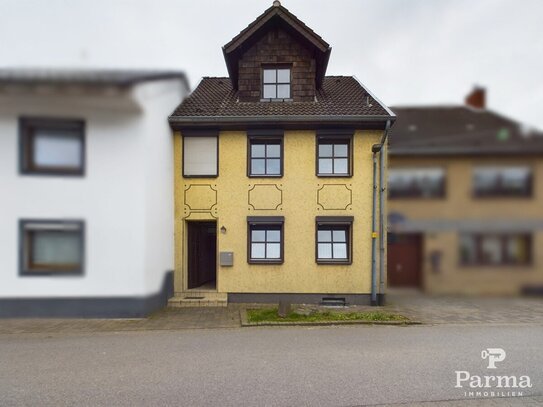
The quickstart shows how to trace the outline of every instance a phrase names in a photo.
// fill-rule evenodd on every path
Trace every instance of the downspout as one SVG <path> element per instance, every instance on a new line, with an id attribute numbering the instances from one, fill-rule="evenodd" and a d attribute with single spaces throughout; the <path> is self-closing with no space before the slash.
<path id="1" fill-rule="evenodd" d="M 381 144 L 376 144 L 372 146 L 373 164 L 373 175 L 372 215 L 371 244 L 371 305 L 374 306 L 378 305 L 377 300 L 377 282 L 376 259 L 376 248 L 377 250 L 376 241 L 377 236 L 376 225 L 377 221 L 376 217 L 377 195 L 377 154 L 381 149 Z"/>
<path id="2" fill-rule="evenodd" d="M 380 167 L 379 172 L 379 200 L 380 198 L 379 207 L 379 243 L 380 247 L 379 266 L 380 277 L 378 301 L 378 305 L 384 305 L 385 301 L 385 253 L 385 234 L 388 230 L 385 230 L 385 200 L 387 197 L 387 189 L 385 185 L 386 182 L 385 177 L 385 158 L 387 138 L 391 125 L 391 121 L 387 120 L 386 127 L 381 142 L 381 146 L 379 154 Z"/>

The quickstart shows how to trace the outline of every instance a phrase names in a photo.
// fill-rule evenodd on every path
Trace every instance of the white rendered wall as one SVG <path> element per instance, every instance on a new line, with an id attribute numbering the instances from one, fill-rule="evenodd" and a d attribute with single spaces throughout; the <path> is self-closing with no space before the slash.
<path id="1" fill-rule="evenodd" d="M 41 94 L 24 90 L 0 94 L 0 298 L 95 297 L 145 296 L 158 291 L 165 271 L 173 267 L 173 240 L 170 235 L 173 224 L 173 183 L 169 161 L 173 152 L 165 154 L 172 137 L 167 125 L 167 116 L 182 98 L 176 86 L 177 100 L 173 103 L 174 96 L 141 98 L 139 89 L 123 92 L 112 89 L 106 94 L 97 91 L 95 95 L 75 90 L 71 95 L 50 89 Z M 84 119 L 86 127 L 86 167 L 84 177 L 65 177 L 38 175 L 20 175 L 18 167 L 18 120 L 20 116 Z M 18 263 L 18 219 L 57 219 L 61 218 L 81 219 L 85 221 L 85 270 L 83 276 L 19 276 Z M 161 84 L 139 85 L 149 91 Z M 156 225 L 152 218 L 155 213 L 163 213 Z M 159 146 L 153 147 L 153 139 L 159 139 Z M 163 155 L 166 165 L 160 164 Z M 168 181 L 160 180 L 162 174 Z M 146 195 L 155 194 L 154 198 Z"/>
<path id="2" fill-rule="evenodd" d="M 162 81 L 141 86 L 136 91 L 136 97 L 145 105 L 145 171 L 144 175 L 145 183 L 145 285 L 148 292 L 154 293 L 160 291 L 166 271 L 174 271 L 174 163 L 173 136 L 167 118 L 186 95 L 187 91 L 179 81 Z"/>

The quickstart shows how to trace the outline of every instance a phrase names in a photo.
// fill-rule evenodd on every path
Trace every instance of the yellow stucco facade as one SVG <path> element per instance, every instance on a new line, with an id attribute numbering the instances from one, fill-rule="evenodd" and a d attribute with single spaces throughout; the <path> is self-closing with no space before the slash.
<path id="1" fill-rule="evenodd" d="M 390 156 L 390 168 L 444 168 L 446 176 L 446 190 L 444 198 L 426 199 L 389 199 L 388 204 L 389 213 L 401 214 L 408 222 L 417 223 L 424 220 L 428 228 L 408 231 L 411 233 L 419 233 L 423 236 L 422 245 L 422 288 L 427 292 L 439 294 L 465 294 L 518 295 L 524 287 L 540 285 L 543 281 L 543 234 L 541 227 L 543 209 L 543 163 L 539 157 L 437 157 L 431 158 Z M 472 231 L 495 232 L 521 231 L 530 234 L 532 239 L 531 260 L 527 265 L 472 266 L 461 265 L 459 253 L 459 236 L 466 228 Z M 505 198 L 477 198 L 472 195 L 472 174 L 475 167 L 484 165 L 527 165 L 531 167 L 533 176 L 533 192 L 531 197 Z M 432 253 L 441 253 L 441 262 L 438 270 L 434 270 L 431 261 Z M 397 232 L 402 232 L 401 228 Z"/>
<path id="2" fill-rule="evenodd" d="M 221 267 L 217 261 L 216 286 L 218 293 L 371 293 L 372 145 L 379 143 L 383 131 L 360 130 L 353 134 L 353 177 L 316 177 L 316 131 L 284 131 L 284 169 L 282 178 L 251 178 L 247 176 L 247 133 L 242 131 L 222 131 L 219 135 L 219 169 L 217 178 L 184 178 L 182 172 L 183 138 L 180 132 L 174 132 L 175 176 L 175 264 L 174 284 L 176 293 L 187 291 L 187 222 L 202 220 L 217 220 L 217 252 L 232 252 L 234 256 L 233 267 Z M 315 260 L 316 216 L 353 216 L 352 233 L 352 265 L 319 265 Z M 247 260 L 247 216 L 284 216 L 284 264 L 249 264 Z"/>

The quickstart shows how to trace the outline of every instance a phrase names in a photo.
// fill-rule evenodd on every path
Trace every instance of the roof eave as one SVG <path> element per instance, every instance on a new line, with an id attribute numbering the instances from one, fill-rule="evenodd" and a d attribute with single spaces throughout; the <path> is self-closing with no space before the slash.
<path id="1" fill-rule="evenodd" d="M 318 88 L 322 88 L 323 82 L 326 75 L 326 72 L 329 61 L 332 48 L 330 46 L 325 53 L 317 73 L 316 78 L 316 84 Z"/>
<path id="2" fill-rule="evenodd" d="M 217 116 L 175 116 L 173 115 L 168 118 L 171 127 L 174 129 L 194 127 L 241 127 L 250 126 L 265 127 L 274 126 L 293 127 L 300 128 L 305 127 L 310 128 L 318 126 L 325 126 L 330 127 L 335 126 L 342 127 L 347 126 L 356 128 L 375 127 L 380 128 L 385 126 L 387 121 L 394 121 L 395 117 L 388 115 L 344 116 L 273 116 L 269 117 L 261 116 L 229 116 L 225 117 Z"/>
<path id="3" fill-rule="evenodd" d="M 137 77 L 117 78 L 87 78 L 69 77 L 65 78 L 57 77 L 22 77 L 0 78 L 0 85 L 35 86 L 43 85 L 54 86 L 69 86 L 106 87 L 129 88 L 142 83 L 148 82 L 177 79 L 182 81 L 186 88 L 191 89 L 186 75 L 182 72 L 174 73 L 166 72 L 168 73 L 146 74 Z"/>
<path id="4" fill-rule="evenodd" d="M 226 51 L 225 47 L 222 47 L 223 54 L 228 74 L 228 78 L 230 81 L 234 90 L 238 90 L 238 73 L 235 64 L 233 64 L 231 59 Z"/>
<path id="5" fill-rule="evenodd" d="M 472 148 L 438 148 L 434 149 L 422 148 L 418 149 L 410 148 L 411 149 L 394 148 L 392 145 L 389 149 L 389 155 L 393 156 L 412 157 L 418 157 L 425 156 L 423 157 L 442 156 L 483 156 L 504 156 L 527 155 L 543 155 L 543 148 L 511 149 L 504 150 Z"/>

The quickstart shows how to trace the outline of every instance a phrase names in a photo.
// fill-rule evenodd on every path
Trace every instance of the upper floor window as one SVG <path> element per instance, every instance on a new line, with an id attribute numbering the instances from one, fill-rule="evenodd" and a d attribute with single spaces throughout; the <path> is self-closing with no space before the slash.
<path id="1" fill-rule="evenodd" d="M 474 169 L 473 178 L 473 192 L 476 197 L 526 197 L 532 195 L 532 170 L 527 166 L 509 166 L 489 167 L 479 167 Z"/>
<path id="2" fill-rule="evenodd" d="M 445 194 L 445 171 L 441 168 L 391 168 L 388 173 L 388 186 L 389 198 L 442 198 Z"/>
<path id="3" fill-rule="evenodd" d="M 269 68 L 263 68 L 262 79 L 262 98 L 270 100 L 275 99 L 291 99 L 291 69 L 283 67 L 271 67 Z"/>
<path id="4" fill-rule="evenodd" d="M 203 134 L 194 136 L 190 135 L 183 135 L 183 177 L 218 177 L 218 136 Z"/>
<path id="5" fill-rule="evenodd" d="M 20 225 L 20 275 L 83 274 L 84 225 L 82 221 L 21 220 Z"/>
<path id="6" fill-rule="evenodd" d="M 84 122 L 77 120 L 67 120 L 28 118 L 23 118 L 19 120 L 20 154 L 20 169 L 23 174 L 75 175 L 83 175 L 85 168 L 85 147 Z"/>
<path id="7" fill-rule="evenodd" d="M 527 234 L 496 234 L 492 233 L 486 234 L 477 234 L 468 233 L 460 235 L 460 257 L 462 265 L 522 265 L 529 264 L 531 260 L 531 235 Z"/>
<path id="8" fill-rule="evenodd" d="M 281 136 L 259 137 L 249 137 L 248 175 L 251 177 L 278 177 L 282 176 L 283 170 L 283 139 Z"/>
<path id="9" fill-rule="evenodd" d="M 317 176 L 352 176 L 352 170 L 351 172 L 352 165 L 351 138 L 339 138 L 317 137 Z"/>

